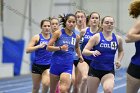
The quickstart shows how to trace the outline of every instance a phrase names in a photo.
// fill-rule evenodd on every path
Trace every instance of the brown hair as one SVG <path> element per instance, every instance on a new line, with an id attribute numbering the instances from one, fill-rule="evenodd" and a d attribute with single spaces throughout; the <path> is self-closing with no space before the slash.
<path id="1" fill-rule="evenodd" d="M 137 18 L 140 14 L 140 0 L 134 0 L 130 3 L 129 10 L 129 15 L 133 17 L 133 18 Z"/>
<path id="2" fill-rule="evenodd" d="M 91 14 L 86 17 L 86 24 L 89 26 L 88 24 L 90 19 L 93 13 L 94 14 L 98 14 L 99 18 L 99 22 L 100 20 L 100 14 L 97 12 L 92 12 Z M 100 23 L 98 26 L 100 27 Z"/>
<path id="3" fill-rule="evenodd" d="M 41 29 L 43 27 L 41 26 L 45 23 L 43 22 L 49 22 L 50 24 L 50 20 L 45 19 L 41 21 L 40 24 Z"/>

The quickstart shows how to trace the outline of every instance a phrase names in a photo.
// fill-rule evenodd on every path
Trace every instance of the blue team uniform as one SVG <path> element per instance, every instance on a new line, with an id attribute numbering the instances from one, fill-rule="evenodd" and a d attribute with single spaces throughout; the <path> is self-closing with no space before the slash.
<path id="1" fill-rule="evenodd" d="M 131 64 L 130 62 L 129 66 L 127 70 L 127 73 L 135 78 L 140 79 L 140 41 L 136 41 L 135 43 L 135 47 L 136 51 L 134 55 L 131 59 Z"/>
<path id="2" fill-rule="evenodd" d="M 81 45 L 81 51 L 83 51 L 84 47 L 85 47 L 89 40 L 95 33 L 93 33 L 90 31 L 90 27 L 88 27 L 84 36 L 83 37 L 83 41 Z M 84 56 L 83 54 L 83 58 L 88 60 L 92 60 L 93 56 L 94 55 L 88 56 Z"/>
<path id="3" fill-rule="evenodd" d="M 140 41 L 136 41 L 138 42 L 135 42 L 135 46 L 136 50 L 135 55 L 131 58 L 131 62 L 136 65 L 140 66 Z"/>
<path id="4" fill-rule="evenodd" d="M 93 57 L 93 59 L 90 65 L 90 67 L 94 69 L 99 70 L 107 71 L 114 70 L 114 59 L 116 51 L 118 48 L 118 44 L 117 39 L 114 33 L 112 33 L 112 40 L 108 41 L 105 39 L 102 32 L 98 33 L 100 34 L 100 39 L 99 43 L 95 46 L 92 48 L 95 50 L 97 50 L 102 54 L 96 57 Z"/>
<path id="5" fill-rule="evenodd" d="M 34 52 L 35 55 L 34 60 L 32 66 L 32 73 L 38 74 L 42 74 L 45 70 L 50 68 L 50 63 L 52 55 L 53 52 L 47 51 L 46 48 L 51 37 L 51 35 L 49 39 L 44 38 L 42 34 L 39 34 L 39 40 L 37 44 L 34 46 L 36 46 L 42 43 L 45 43 L 47 45 L 45 47 L 38 49 Z"/>
<path id="6" fill-rule="evenodd" d="M 41 43 L 45 43 L 47 45 L 43 48 L 41 48 L 35 51 L 35 61 L 33 62 L 34 64 L 43 65 L 50 65 L 51 55 L 52 57 L 52 52 L 46 50 L 46 48 L 51 37 L 49 39 L 45 39 L 42 34 L 39 34 L 40 39 L 39 40 L 37 44 L 34 46 L 41 44 Z"/>
<path id="7" fill-rule="evenodd" d="M 67 73 L 68 73 L 72 74 L 73 64 L 74 56 L 76 41 L 76 34 L 74 33 L 70 36 L 66 34 L 64 29 L 62 29 L 61 32 L 62 33 L 58 40 L 56 41 L 55 46 L 63 46 L 61 45 L 67 44 L 68 46 L 68 51 L 58 50 L 60 51 L 55 51 L 52 56 L 50 71 L 50 73 L 57 75 L 59 75 L 64 72 Z"/>

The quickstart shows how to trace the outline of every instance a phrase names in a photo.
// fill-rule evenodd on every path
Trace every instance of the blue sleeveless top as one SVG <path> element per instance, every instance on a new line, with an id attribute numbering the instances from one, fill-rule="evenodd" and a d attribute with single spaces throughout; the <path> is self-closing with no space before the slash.
<path id="1" fill-rule="evenodd" d="M 98 33 L 100 34 L 100 39 L 99 44 L 98 44 L 92 48 L 95 50 L 97 50 L 102 54 L 96 57 L 93 56 L 93 61 L 92 59 L 91 67 L 98 70 L 103 70 L 107 71 L 115 69 L 114 68 L 114 59 L 116 51 L 118 48 L 118 44 L 117 39 L 114 33 L 112 33 L 112 39 L 111 41 L 107 41 L 104 37 L 102 32 Z"/>
<path id="2" fill-rule="evenodd" d="M 86 32 L 84 36 L 83 37 L 83 41 L 81 45 L 81 51 L 83 51 L 84 47 L 85 47 L 89 40 L 95 33 L 93 33 L 90 31 L 90 27 L 89 26 L 86 30 Z M 94 55 L 89 56 L 85 56 L 83 55 L 84 58 L 90 60 L 92 60 L 93 56 Z"/>
<path id="3" fill-rule="evenodd" d="M 52 56 L 52 60 L 51 64 L 56 64 L 63 65 L 67 66 L 65 65 L 70 66 L 74 65 L 73 64 L 74 57 L 75 55 L 74 56 L 75 52 L 76 39 L 76 35 L 73 31 L 73 34 L 70 36 L 66 34 L 64 29 L 61 30 L 62 33 L 58 40 L 56 41 L 55 46 L 61 46 L 65 44 L 69 45 L 68 46 L 68 51 L 58 50 L 60 51 L 55 51 Z"/>
<path id="4" fill-rule="evenodd" d="M 45 43 L 47 45 L 43 48 L 41 48 L 35 51 L 35 59 L 34 63 L 40 65 L 50 65 L 51 55 L 52 57 L 52 52 L 46 50 L 46 48 L 51 37 L 51 35 L 49 39 L 45 39 L 42 34 L 39 34 L 39 40 L 37 44 L 35 45 L 38 45 L 42 43 Z"/>
<path id="5" fill-rule="evenodd" d="M 131 62 L 136 65 L 139 65 L 140 67 L 140 41 L 136 41 L 138 42 L 135 42 L 135 45 L 136 51 L 134 55 L 131 59 Z"/>

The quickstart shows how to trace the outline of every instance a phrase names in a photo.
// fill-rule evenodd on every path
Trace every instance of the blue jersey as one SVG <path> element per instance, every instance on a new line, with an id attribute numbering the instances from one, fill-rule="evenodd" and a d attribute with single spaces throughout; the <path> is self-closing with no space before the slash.
<path id="1" fill-rule="evenodd" d="M 93 33 L 90 31 L 90 27 L 88 27 L 84 36 L 83 37 L 83 41 L 81 45 L 81 51 L 83 51 L 84 47 L 85 47 L 89 40 L 95 33 Z M 83 55 L 84 58 L 90 60 L 94 57 L 92 55 L 90 56 L 85 56 Z"/>
<path id="2" fill-rule="evenodd" d="M 68 51 L 58 50 L 60 51 L 55 51 L 52 57 L 52 62 L 51 60 L 52 63 L 51 64 L 55 65 L 55 64 L 63 66 L 72 66 L 73 64 L 74 56 L 76 41 L 76 34 L 74 33 L 70 36 L 66 34 L 64 29 L 62 29 L 61 32 L 62 33 L 60 37 L 58 39 L 55 44 L 55 46 L 61 46 L 65 44 L 69 45 L 68 46 Z"/>
<path id="3" fill-rule="evenodd" d="M 105 39 L 102 32 L 98 33 L 100 34 L 100 39 L 99 43 L 95 46 L 92 48 L 95 50 L 97 50 L 102 54 L 96 57 L 93 56 L 93 59 L 91 64 L 89 65 L 95 69 L 99 70 L 103 70 L 107 71 L 115 69 L 114 68 L 114 59 L 116 51 L 118 48 L 118 44 L 117 39 L 114 33 L 112 33 L 112 40 L 108 41 Z"/>
<path id="4" fill-rule="evenodd" d="M 136 41 L 138 42 L 135 42 L 135 46 L 136 50 L 135 55 L 131 58 L 131 62 L 136 65 L 139 65 L 140 67 L 140 41 Z"/>
<path id="5" fill-rule="evenodd" d="M 52 57 L 52 52 L 46 50 L 46 48 L 51 37 L 51 35 L 49 39 L 45 39 L 42 34 L 39 34 L 39 40 L 37 44 L 35 45 L 38 45 L 42 43 L 45 43 L 47 45 L 43 48 L 41 48 L 35 51 L 35 59 L 34 63 L 40 65 L 50 65 L 51 55 Z"/>

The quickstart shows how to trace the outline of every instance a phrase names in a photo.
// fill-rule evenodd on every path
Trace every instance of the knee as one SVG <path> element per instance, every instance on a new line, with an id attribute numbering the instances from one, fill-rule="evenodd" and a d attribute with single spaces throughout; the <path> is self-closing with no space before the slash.
<path id="1" fill-rule="evenodd" d="M 44 87 L 48 87 L 50 84 L 50 82 L 48 81 L 42 81 L 42 86 Z"/>
<path id="2" fill-rule="evenodd" d="M 65 86 L 61 86 L 59 87 L 60 93 L 67 93 L 68 92 L 68 88 Z"/>
<path id="3" fill-rule="evenodd" d="M 113 91 L 113 87 L 108 87 L 104 88 L 104 93 L 112 93 Z"/>
<path id="4" fill-rule="evenodd" d="M 50 86 L 47 84 L 42 84 L 42 88 L 48 88 Z"/>
<path id="5" fill-rule="evenodd" d="M 38 91 L 40 87 L 40 85 L 33 85 L 33 89 L 34 91 Z"/>
<path id="6" fill-rule="evenodd" d="M 87 81 L 87 76 L 83 76 L 82 78 L 82 82 L 86 83 Z"/>

